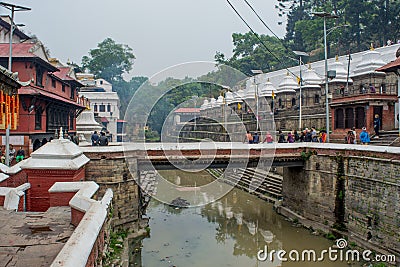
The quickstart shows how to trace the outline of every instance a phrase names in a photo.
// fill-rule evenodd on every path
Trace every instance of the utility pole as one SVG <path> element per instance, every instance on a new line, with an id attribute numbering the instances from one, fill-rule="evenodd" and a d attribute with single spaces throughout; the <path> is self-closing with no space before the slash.
<path id="1" fill-rule="evenodd" d="M 0 6 L 2 6 L 11 11 L 10 33 L 9 34 L 9 56 L 8 65 L 8 69 L 12 74 L 12 41 L 14 29 L 14 13 L 17 11 L 27 11 L 31 10 L 30 8 L 11 4 L 3 2 L 0 2 Z M 9 149 L 10 127 L 10 123 L 8 123 L 8 112 L 6 115 L 6 148 L 5 163 L 8 167 L 10 164 Z M 9 107 L 6 107 L 7 110 L 9 110 Z"/>

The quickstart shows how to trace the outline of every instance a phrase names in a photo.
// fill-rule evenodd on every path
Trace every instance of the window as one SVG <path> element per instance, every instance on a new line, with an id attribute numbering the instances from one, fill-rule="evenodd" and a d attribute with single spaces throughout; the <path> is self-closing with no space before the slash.
<path id="1" fill-rule="evenodd" d="M 51 81 L 52 87 L 55 88 L 56 88 L 56 80 L 52 78 Z"/>
<path id="2" fill-rule="evenodd" d="M 335 129 L 344 129 L 344 118 L 343 109 L 339 108 L 341 109 L 336 109 L 335 112 Z"/>
<path id="3" fill-rule="evenodd" d="M 296 99 L 294 98 L 292 98 L 291 103 L 292 107 L 296 106 Z"/>
<path id="4" fill-rule="evenodd" d="M 314 104 L 319 104 L 320 102 L 320 97 L 317 93 L 314 97 Z"/>
<path id="5" fill-rule="evenodd" d="M 39 66 L 37 64 L 36 69 L 36 85 L 42 87 L 43 87 L 43 69 Z"/>
<path id="6" fill-rule="evenodd" d="M 96 103 L 94 106 L 94 112 L 97 112 L 98 111 L 98 107 Z"/>
<path id="7" fill-rule="evenodd" d="M 100 81 L 100 85 L 103 85 L 103 81 L 101 79 Z"/>
<path id="8" fill-rule="evenodd" d="M 37 130 L 41 130 L 42 128 L 42 108 L 40 107 L 36 109 L 35 118 L 35 129 Z"/>
<path id="9" fill-rule="evenodd" d="M 345 128 L 350 128 L 354 127 L 354 109 L 352 108 L 346 108 L 345 111 Z"/>
<path id="10" fill-rule="evenodd" d="M 107 106 L 107 112 L 111 112 L 111 105 L 109 103 Z"/>
<path id="11" fill-rule="evenodd" d="M 65 92 L 65 84 L 62 84 L 62 92 Z"/>
<path id="12" fill-rule="evenodd" d="M 99 107 L 99 112 L 105 112 L 105 105 L 103 104 L 102 103 Z"/>

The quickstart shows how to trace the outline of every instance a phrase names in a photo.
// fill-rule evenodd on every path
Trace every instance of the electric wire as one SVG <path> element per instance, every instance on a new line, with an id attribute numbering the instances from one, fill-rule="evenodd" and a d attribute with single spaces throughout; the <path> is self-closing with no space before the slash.
<path id="1" fill-rule="evenodd" d="M 252 28 L 247 22 L 240 14 L 230 1 L 231 0 L 226 0 L 231 7 L 234 11 L 239 17 L 243 22 L 249 29 L 258 40 L 265 49 L 281 64 L 284 66 L 286 66 L 285 65 L 280 58 L 275 55 L 267 46 L 261 39 L 259 36 Z M 285 68 L 286 70 L 294 76 L 297 77 L 299 76 L 296 75 L 290 70 L 286 67 Z"/>

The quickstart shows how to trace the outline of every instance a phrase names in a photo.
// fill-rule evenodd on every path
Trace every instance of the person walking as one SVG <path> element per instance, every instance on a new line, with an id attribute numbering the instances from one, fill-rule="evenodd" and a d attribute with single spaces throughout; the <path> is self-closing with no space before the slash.
<path id="1" fill-rule="evenodd" d="M 92 145 L 93 146 L 97 146 L 98 144 L 99 138 L 99 134 L 98 136 L 97 131 L 94 131 L 94 132 L 91 137 Z"/>
<path id="2" fill-rule="evenodd" d="M 17 163 L 23 160 L 25 156 L 25 153 L 22 147 L 21 146 L 17 152 L 16 157 L 16 161 Z"/>
<path id="3" fill-rule="evenodd" d="M 366 127 L 364 127 L 363 126 L 362 131 L 360 134 L 360 142 L 364 145 L 369 145 L 370 141 L 370 137 L 368 132 L 366 131 Z"/>
<path id="4" fill-rule="evenodd" d="M 106 137 L 104 132 L 101 132 L 101 134 L 98 140 L 98 145 L 101 146 L 108 146 L 108 138 Z"/>
<path id="5" fill-rule="evenodd" d="M 379 132 L 381 125 L 381 120 L 378 114 L 375 114 L 375 117 L 373 122 L 375 134 L 374 138 L 379 138 Z"/>

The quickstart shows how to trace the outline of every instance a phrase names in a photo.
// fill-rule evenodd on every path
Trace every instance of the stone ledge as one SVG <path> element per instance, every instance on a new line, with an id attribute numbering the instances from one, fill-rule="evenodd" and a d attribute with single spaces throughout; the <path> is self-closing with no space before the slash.
<path id="1" fill-rule="evenodd" d="M 24 191 L 28 190 L 31 186 L 30 183 L 26 183 L 22 185 L 15 188 L 4 187 L 0 187 L 0 196 L 4 196 L 5 197 L 4 202 L 4 208 L 7 210 L 13 210 L 17 211 L 20 200 L 20 197 L 24 195 L 25 193 Z"/>
<path id="2" fill-rule="evenodd" d="M 98 239 L 108 215 L 108 208 L 113 197 L 113 193 L 111 189 L 108 188 L 101 201 L 97 201 L 89 199 L 97 190 L 99 186 L 93 182 L 74 182 L 70 183 L 64 182 L 58 182 L 48 191 L 51 193 L 56 193 L 77 192 L 70 202 L 71 207 L 85 212 L 84 216 L 77 227 L 74 232 L 51 265 L 52 267 L 71 266 L 86 266 L 86 265 Z"/>

